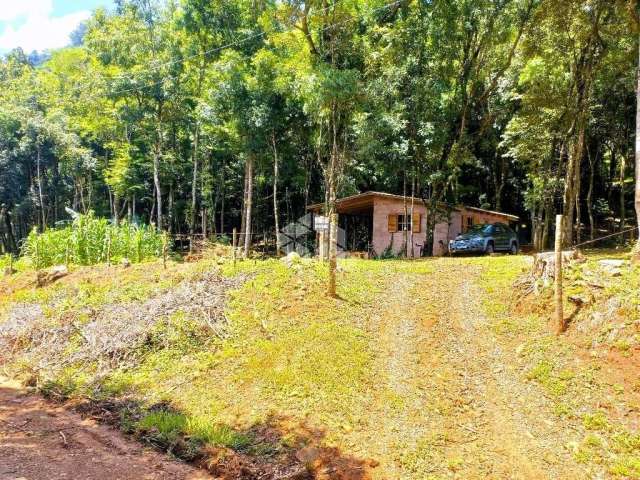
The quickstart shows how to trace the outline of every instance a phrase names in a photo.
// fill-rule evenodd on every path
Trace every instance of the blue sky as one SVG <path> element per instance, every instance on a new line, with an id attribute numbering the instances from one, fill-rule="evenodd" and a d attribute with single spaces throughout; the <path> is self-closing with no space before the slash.
<path id="1" fill-rule="evenodd" d="M 53 49 L 63 47 L 69 43 L 69 35 L 79 24 L 90 16 L 92 11 L 101 6 L 108 7 L 113 7 L 113 0 L 0 0 L 0 54 L 17 47 L 21 47 L 28 53 L 35 50 Z"/>

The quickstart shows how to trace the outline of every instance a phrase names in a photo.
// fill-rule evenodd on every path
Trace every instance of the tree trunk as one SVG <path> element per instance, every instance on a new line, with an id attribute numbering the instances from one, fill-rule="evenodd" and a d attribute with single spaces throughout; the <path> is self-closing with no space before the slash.
<path id="1" fill-rule="evenodd" d="M 246 222 L 246 206 L 247 202 L 248 180 L 247 170 L 248 168 L 248 160 L 245 160 L 245 171 L 244 176 L 243 195 L 241 212 L 240 233 L 240 238 L 239 242 L 243 242 L 245 230 Z"/>
<path id="2" fill-rule="evenodd" d="M 208 236 L 208 213 L 207 208 L 203 207 L 201 210 L 201 229 L 203 237 L 206 240 Z"/>
<path id="3" fill-rule="evenodd" d="M 505 184 L 507 165 L 506 159 L 502 156 L 496 151 L 495 155 L 496 159 L 494 170 L 494 179 L 495 201 L 494 199 L 495 209 L 499 212 L 502 208 L 502 197 Z"/>
<path id="4" fill-rule="evenodd" d="M 414 232 L 416 228 L 416 225 L 413 225 L 414 215 L 414 208 L 415 186 L 415 170 L 412 175 L 411 192 L 410 216 L 411 222 L 411 227 L 409 236 L 410 248 L 410 257 L 413 258 L 415 257 L 414 246 Z"/>
<path id="5" fill-rule="evenodd" d="M 245 217 L 244 240 L 244 254 L 245 258 L 248 258 L 251 244 L 251 232 L 252 208 L 253 186 L 254 153 L 252 153 L 247 156 L 245 175 L 246 173 L 246 185 L 247 189 L 245 201 Z"/>
<path id="6" fill-rule="evenodd" d="M 226 191 L 225 180 L 225 176 L 224 163 L 222 166 L 221 178 L 220 193 L 220 233 L 224 235 L 224 226 L 225 204 Z"/>
<path id="7" fill-rule="evenodd" d="M 117 193 L 114 192 L 113 205 L 113 221 L 115 225 L 119 224 L 120 217 L 119 212 L 120 214 L 120 199 Z"/>
<path id="8" fill-rule="evenodd" d="M 594 185 L 595 167 L 595 163 L 597 160 L 597 150 L 596 153 L 596 159 L 592 158 L 592 157 L 588 149 L 587 152 L 589 160 L 590 171 L 589 182 L 589 186 L 586 200 L 588 212 L 589 220 L 590 236 L 590 240 L 593 240 L 595 236 L 595 228 L 593 206 L 593 195 Z"/>
<path id="9" fill-rule="evenodd" d="M 190 234 L 192 238 L 195 233 L 196 220 L 197 198 L 198 165 L 199 130 L 199 126 L 197 124 L 195 128 L 194 142 L 194 146 L 192 158 L 193 164 L 192 190 L 191 195 L 191 207 L 190 230 Z"/>
<path id="10" fill-rule="evenodd" d="M 174 211 L 175 207 L 174 196 L 174 186 L 172 181 L 169 186 L 168 210 L 168 216 L 167 229 L 169 232 L 173 232 L 174 222 Z"/>
<path id="11" fill-rule="evenodd" d="M 41 160 L 41 148 L 38 144 L 37 151 L 37 177 L 38 191 L 40 206 L 40 220 L 41 224 L 40 229 L 41 232 L 45 230 L 46 226 L 46 218 L 44 206 L 44 200 L 42 183 Z"/>
<path id="12" fill-rule="evenodd" d="M 5 249 L 7 253 L 17 253 L 17 247 L 14 235 L 13 234 L 13 227 L 12 227 L 10 215 L 6 207 L 4 205 L 0 207 L 0 221 L 6 230 L 5 237 Z M 2 231 L 2 227 L 0 227 L 0 231 Z"/>
<path id="13" fill-rule="evenodd" d="M 575 204 L 574 200 L 575 196 L 574 188 L 575 168 L 575 156 L 573 153 L 569 155 L 566 174 L 565 175 L 565 182 L 563 198 L 564 224 L 565 231 L 563 236 L 565 242 L 571 243 L 573 238 L 573 217 Z M 561 149 L 561 163 L 564 152 L 565 145 Z"/>
<path id="14" fill-rule="evenodd" d="M 579 141 L 582 145 L 582 147 L 578 147 L 582 153 L 577 154 L 577 159 L 575 172 L 574 185 L 575 205 L 576 243 L 580 243 L 581 241 L 582 224 L 581 205 L 580 197 L 581 193 L 581 170 L 582 158 L 584 155 L 584 129 L 579 136 Z"/>
<path id="15" fill-rule="evenodd" d="M 305 208 L 304 212 L 306 213 L 306 209 L 309 204 L 310 185 L 311 181 L 311 171 L 313 163 L 313 158 L 314 157 L 310 156 L 305 159 L 306 168 L 305 169 L 304 193 L 304 208 Z"/>
<path id="16" fill-rule="evenodd" d="M 553 213 L 553 202 L 548 199 L 545 202 L 544 208 L 542 210 L 544 218 L 544 224 L 542 230 L 542 237 L 540 242 L 541 250 L 545 250 L 547 248 L 551 226 L 551 220 Z"/>
<path id="17" fill-rule="evenodd" d="M 404 245 L 403 252 L 404 252 L 403 256 L 406 257 L 408 256 L 408 238 L 409 232 L 407 227 L 408 223 L 408 215 L 407 192 L 406 164 L 405 167 L 403 177 L 403 196 L 404 218 L 404 224 L 403 237 Z"/>
<path id="18" fill-rule="evenodd" d="M 540 249 L 540 223 L 537 217 L 537 212 L 535 206 L 530 209 L 532 236 L 532 241 L 534 250 L 539 251 Z M 464 229 L 464 224 L 463 227 Z"/>
<path id="19" fill-rule="evenodd" d="M 53 219 L 54 226 L 58 220 L 59 201 L 59 197 L 58 193 L 59 189 L 59 181 L 60 177 L 59 168 L 59 164 L 56 156 L 55 158 L 54 156 L 52 168 L 53 192 L 53 203 L 52 207 L 53 211 L 52 213 Z"/>
<path id="20" fill-rule="evenodd" d="M 162 219 L 162 194 L 161 189 L 159 172 L 160 164 L 160 150 L 159 141 L 158 141 L 154 152 L 153 161 L 153 178 L 155 191 L 156 201 L 156 227 L 160 232 L 163 228 Z"/>
<path id="21" fill-rule="evenodd" d="M 211 193 L 211 210 L 210 214 L 211 222 L 211 233 L 214 237 L 214 242 L 217 238 L 218 231 L 217 224 L 218 205 L 220 198 L 220 193 L 221 187 L 220 185 L 219 174 L 216 183 L 215 194 Z M 210 161 L 210 166 L 213 172 L 214 170 L 213 161 Z M 213 174 L 211 178 L 214 178 Z M 220 233 L 224 233 L 221 230 Z"/>
<path id="22" fill-rule="evenodd" d="M 336 105 L 332 103 L 332 115 L 331 119 L 332 133 L 332 147 L 327 174 L 327 197 L 329 224 L 329 275 L 327 293 L 329 297 L 337 298 L 336 285 L 338 225 L 337 205 L 337 181 L 339 161 L 339 151 L 338 147 L 336 115 Z"/>
<path id="23" fill-rule="evenodd" d="M 624 231 L 626 220 L 625 192 L 625 185 L 626 161 L 625 155 L 621 155 L 619 165 L 619 183 L 620 187 L 619 198 L 619 203 L 620 221 L 619 230 L 620 232 Z"/>
<path id="24" fill-rule="evenodd" d="M 155 186 L 153 190 L 153 195 L 150 213 L 149 216 L 149 224 L 153 223 L 153 222 L 155 215 L 157 203 L 156 200 L 156 193 Z"/>
<path id="25" fill-rule="evenodd" d="M 329 187 L 328 204 L 329 232 L 329 247 L 328 251 L 329 267 L 329 275 L 327 293 L 330 297 L 337 297 L 336 288 L 337 253 L 337 226 L 338 216 L 336 210 L 336 203 L 337 197 L 335 189 L 335 179 L 331 179 Z"/>
<path id="26" fill-rule="evenodd" d="M 157 109 L 156 120 L 156 138 L 153 159 L 153 178 L 155 190 L 157 207 L 156 209 L 157 221 L 156 226 L 158 231 L 162 231 L 163 227 L 162 194 L 160 180 L 160 164 L 162 153 L 163 144 L 162 131 L 162 121 L 163 105 L 159 102 Z"/>
<path id="27" fill-rule="evenodd" d="M 279 223 L 278 196 L 278 189 L 277 189 L 279 174 L 279 162 L 277 149 L 276 146 L 275 135 L 272 131 L 272 138 L 271 136 L 273 150 L 274 160 L 274 168 L 273 191 L 274 222 L 275 224 L 276 248 L 276 255 L 279 255 L 281 250 L 281 245 L 279 233 L 280 232 Z"/>
<path id="28" fill-rule="evenodd" d="M 639 62 L 638 69 L 637 92 L 636 128 L 635 143 L 635 196 L 634 201 L 637 220 L 639 230 L 638 234 L 638 238 L 635 249 L 634 260 L 640 260 L 640 47 L 639 49 Z"/>

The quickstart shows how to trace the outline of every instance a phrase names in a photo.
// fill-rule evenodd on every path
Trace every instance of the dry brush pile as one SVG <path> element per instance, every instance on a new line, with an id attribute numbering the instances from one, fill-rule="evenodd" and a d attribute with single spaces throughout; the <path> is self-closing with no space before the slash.
<path id="1" fill-rule="evenodd" d="M 87 365 L 99 373 L 115 367 L 127 367 L 133 365 L 143 352 L 146 345 L 152 348 L 170 347 L 171 336 L 163 334 L 170 329 L 161 327 L 177 317 L 188 322 L 191 335 L 207 338 L 224 337 L 227 320 L 225 313 L 226 304 L 229 292 L 239 287 L 246 279 L 242 274 L 231 279 L 210 271 L 195 279 L 184 281 L 176 287 L 156 295 L 144 301 L 108 304 L 97 308 L 84 307 L 78 310 L 59 314 L 55 313 L 63 299 L 59 298 L 45 306 L 35 303 L 19 303 L 12 306 L 4 322 L 0 323 L 0 363 L 7 364 L 18 361 L 39 376 L 53 375 L 70 365 Z"/>

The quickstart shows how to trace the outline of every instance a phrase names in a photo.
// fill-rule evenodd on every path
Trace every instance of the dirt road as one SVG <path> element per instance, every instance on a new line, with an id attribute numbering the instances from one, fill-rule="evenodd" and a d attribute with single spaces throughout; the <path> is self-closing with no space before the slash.
<path id="1" fill-rule="evenodd" d="M 578 438 L 578 433 L 553 414 L 553 406 L 534 384 L 527 381 L 516 365 L 514 349 L 493 332 L 481 303 L 484 296 L 478 285 L 481 269 L 462 260 L 445 259 L 432 263 L 436 271 L 431 275 L 395 274 L 379 304 L 387 306 L 374 319 L 373 329 L 380 332 L 378 357 L 381 383 L 371 404 L 372 416 L 365 430 L 353 435 L 352 442 L 363 445 L 362 454 L 378 459 L 382 465 L 370 475 L 382 479 L 447 478 L 470 479 L 584 479 L 588 475 L 564 446 Z"/>
<path id="2" fill-rule="evenodd" d="M 169 460 L 166 456 L 144 449 L 137 443 L 124 438 L 120 433 L 105 426 L 96 424 L 34 395 L 27 394 L 15 384 L 0 377 L 0 480 L 53 480 L 57 479 L 110 480 L 202 480 L 212 478 L 202 472 L 181 463 Z"/>

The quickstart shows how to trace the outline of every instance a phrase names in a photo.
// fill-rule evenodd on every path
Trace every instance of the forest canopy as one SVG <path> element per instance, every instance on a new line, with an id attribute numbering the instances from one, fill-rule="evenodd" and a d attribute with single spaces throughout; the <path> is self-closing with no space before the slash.
<path id="1" fill-rule="evenodd" d="M 150 224 L 171 233 L 228 234 L 234 226 L 252 233 L 272 232 L 303 215 L 311 202 L 327 202 L 330 211 L 336 197 L 368 190 L 414 195 L 432 203 L 462 204 L 520 214 L 537 249 L 548 245 L 554 214 L 564 212 L 569 243 L 633 225 L 636 91 L 638 47 L 637 2 L 628 0 L 362 0 L 319 1 L 211 0 L 118 0 L 113 11 L 97 10 L 73 37 L 73 45 L 41 57 L 15 49 L 0 60 L 0 252 L 16 252 L 34 226 L 41 231 L 69 220 L 68 209 L 121 221 Z"/>

